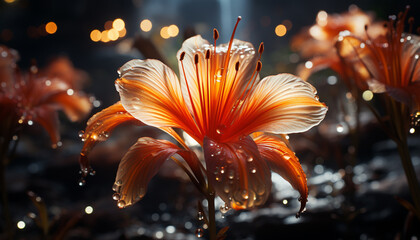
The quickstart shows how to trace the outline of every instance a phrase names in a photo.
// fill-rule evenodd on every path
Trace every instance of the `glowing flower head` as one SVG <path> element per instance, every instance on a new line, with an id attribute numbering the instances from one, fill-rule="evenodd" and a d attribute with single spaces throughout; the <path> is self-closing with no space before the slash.
<path id="1" fill-rule="evenodd" d="M 352 74 L 347 72 L 336 53 L 335 45 L 336 41 L 346 35 L 352 34 L 363 39 L 366 37 L 365 25 L 370 25 L 369 34 L 372 36 L 376 36 L 384 32 L 382 27 L 382 23 L 373 23 L 373 16 L 360 10 L 357 6 L 353 5 L 349 7 L 349 11 L 338 14 L 328 14 L 327 12 L 323 11 L 318 12 L 315 24 L 302 30 L 299 34 L 294 37 L 291 42 L 291 48 L 299 53 L 304 59 L 309 59 L 312 63 L 310 68 L 301 65 L 298 70 L 300 76 L 305 79 L 315 72 L 328 68 L 330 68 L 339 74 L 344 80 Z"/>
<path id="2" fill-rule="evenodd" d="M 75 121 L 80 119 L 90 112 L 91 106 L 89 99 L 70 87 L 70 85 L 58 78 L 50 79 L 45 76 L 38 74 L 38 69 L 34 66 L 31 67 L 31 72 L 27 74 L 19 72 L 16 67 L 17 53 L 3 46 L 0 46 L 0 112 L 2 117 L 0 121 L 2 128 L 17 129 L 19 125 L 24 124 L 30 125 L 37 123 L 44 127 L 50 136 L 53 147 L 56 147 L 60 139 L 59 131 L 58 110 L 63 110 L 71 121 Z M 0 134 L 3 135 L 3 130 Z"/>
<path id="3" fill-rule="evenodd" d="M 132 60 L 122 66 L 119 70 L 120 77 L 115 82 L 121 101 L 93 117 L 89 122 L 84 136 L 85 146 L 82 152 L 81 164 L 84 176 L 88 174 L 90 169 L 86 156 L 92 146 L 99 140 L 94 138 L 104 132 L 108 133 L 119 123 L 135 120 L 139 123 L 160 128 L 175 138 L 183 147 L 181 148 L 167 141 L 141 137 L 130 149 L 121 161 L 114 186 L 116 193 L 115 197 L 120 207 L 131 205 L 145 195 L 147 183 L 156 173 L 166 159 L 173 158 L 176 153 L 184 159 L 197 182 L 211 185 L 215 192 L 231 207 L 238 209 L 249 208 L 263 204 L 269 195 L 271 188 L 271 170 L 278 173 L 290 182 L 292 186 L 300 192 L 302 201 L 301 212 L 305 206 L 308 193 L 305 175 L 297 158 L 281 137 L 262 133 L 286 134 L 305 131 L 318 124 L 324 117 L 327 110 L 326 106 L 318 101 L 315 88 L 308 83 L 290 74 L 281 74 L 260 79 L 259 75 L 262 65 L 260 60 L 263 49 L 262 43 L 257 51 L 250 43 L 234 39 L 238 19 L 229 44 L 215 45 L 219 35 L 214 29 L 214 46 L 199 35 L 188 39 L 183 44 L 177 55 L 180 73 L 180 80 L 172 70 L 161 62 L 156 60 Z M 181 129 L 199 143 L 204 151 L 206 168 L 203 167 L 197 157 L 172 128 Z M 93 128 L 99 120 L 102 123 Z"/>
<path id="4" fill-rule="evenodd" d="M 404 24 L 406 20 L 408 8 L 405 12 L 400 14 L 399 17 L 391 16 L 389 22 L 383 27 L 386 31 L 386 34 L 375 37 L 368 35 L 369 39 L 362 39 L 354 35 L 350 35 L 340 39 L 337 45 L 339 53 L 347 62 L 351 62 L 350 66 L 354 66 L 354 70 L 358 75 L 361 80 L 365 82 L 366 86 L 375 93 L 381 93 L 385 92 L 396 100 L 405 104 L 410 107 L 413 112 L 420 111 L 420 66 L 418 63 L 420 52 L 420 37 L 416 35 L 408 33 L 404 33 Z M 409 19 L 411 26 L 414 19 Z"/>

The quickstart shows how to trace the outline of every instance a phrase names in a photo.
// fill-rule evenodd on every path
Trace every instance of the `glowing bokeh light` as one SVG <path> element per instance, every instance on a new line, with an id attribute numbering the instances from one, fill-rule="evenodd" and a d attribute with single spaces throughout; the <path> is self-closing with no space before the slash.
<path id="1" fill-rule="evenodd" d="M 152 22 L 148 19 L 143 19 L 145 20 L 141 21 L 140 26 L 141 30 L 145 32 L 149 32 L 152 28 Z"/>
<path id="2" fill-rule="evenodd" d="M 56 33 L 57 29 L 57 27 L 56 23 L 52 22 L 48 22 L 45 26 L 45 31 L 50 34 L 52 34 Z"/>
<path id="3" fill-rule="evenodd" d="M 368 90 L 367 90 L 363 92 L 362 97 L 365 101 L 370 101 L 372 100 L 374 95 L 372 91 Z"/>
<path id="4" fill-rule="evenodd" d="M 108 37 L 108 32 L 109 31 L 105 30 L 101 32 L 101 41 L 106 43 L 107 42 L 111 41 L 110 40 Z"/>
<path id="5" fill-rule="evenodd" d="M 164 27 L 162 27 L 160 31 L 160 34 L 162 38 L 166 39 L 170 38 L 170 36 L 168 32 L 168 27 L 166 26 Z"/>
<path id="6" fill-rule="evenodd" d="M 110 29 L 107 34 L 109 39 L 109 40 L 114 41 L 118 39 L 119 37 L 119 33 L 116 29 L 112 28 L 114 29 Z"/>
<path id="7" fill-rule="evenodd" d="M 305 62 L 305 66 L 307 69 L 311 69 L 313 67 L 313 63 L 311 61 L 307 61 Z"/>
<path id="8" fill-rule="evenodd" d="M 11 3 L 15 2 L 15 0 L 4 0 L 5 2 L 10 4 Z"/>
<path id="9" fill-rule="evenodd" d="M 125 28 L 125 23 L 122 19 L 118 18 L 114 20 L 112 26 L 112 27 L 118 31 L 120 31 Z"/>
<path id="10" fill-rule="evenodd" d="M 113 25 L 113 21 L 109 20 L 105 22 L 104 27 L 105 30 L 109 30 L 112 29 Z"/>
<path id="11" fill-rule="evenodd" d="M 100 31 L 96 29 L 95 29 L 91 31 L 90 36 L 91 40 L 95 42 L 97 42 L 101 40 L 101 37 L 102 35 Z"/>
<path id="12" fill-rule="evenodd" d="M 317 24 L 319 24 L 321 26 L 325 26 L 327 23 L 328 13 L 323 10 L 322 10 L 318 12 L 316 22 L 317 20 Z"/>
<path id="13" fill-rule="evenodd" d="M 24 221 L 20 221 L 17 223 L 17 227 L 20 229 L 24 229 L 26 226 L 25 222 Z"/>
<path id="14" fill-rule="evenodd" d="M 118 31 L 119 37 L 121 38 L 125 37 L 127 32 L 125 28 L 121 29 L 123 30 Z"/>
<path id="15" fill-rule="evenodd" d="M 280 24 L 276 26 L 275 30 L 275 34 L 280 37 L 284 36 L 286 34 L 287 30 L 286 26 L 282 24 Z"/>
<path id="16" fill-rule="evenodd" d="M 93 212 L 93 207 L 91 206 L 86 206 L 85 211 L 86 214 L 92 214 Z"/>
<path id="17" fill-rule="evenodd" d="M 179 31 L 179 29 L 176 25 L 172 24 L 174 25 L 170 25 L 168 28 L 168 30 L 167 30 L 170 37 L 174 37 L 178 35 Z"/>

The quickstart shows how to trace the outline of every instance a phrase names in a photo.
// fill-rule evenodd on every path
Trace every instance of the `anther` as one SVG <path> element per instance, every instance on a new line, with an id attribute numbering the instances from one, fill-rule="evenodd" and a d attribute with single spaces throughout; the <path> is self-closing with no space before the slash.
<path id="1" fill-rule="evenodd" d="M 217 29 L 215 27 L 213 30 L 213 36 L 214 40 L 217 40 L 219 37 L 219 33 Z"/>
<path id="2" fill-rule="evenodd" d="M 199 58 L 198 54 L 195 54 L 194 59 L 194 63 L 197 64 L 198 64 L 199 60 Z"/>
<path id="3" fill-rule="evenodd" d="M 238 71 L 239 69 L 240 63 L 238 62 L 240 61 L 236 62 L 235 66 L 235 70 Z"/>
<path id="4" fill-rule="evenodd" d="M 261 41 L 258 51 L 260 55 L 264 52 L 264 43 L 262 42 Z"/>
<path id="5" fill-rule="evenodd" d="M 205 58 L 208 59 L 210 58 L 210 51 L 208 48 L 206 51 Z"/>
<path id="6" fill-rule="evenodd" d="M 261 71 L 262 66 L 262 62 L 260 61 L 258 61 L 257 64 L 256 70 L 257 72 Z"/>
<path id="7" fill-rule="evenodd" d="M 180 61 L 184 61 L 183 60 L 185 56 L 185 52 L 182 52 L 180 55 Z"/>

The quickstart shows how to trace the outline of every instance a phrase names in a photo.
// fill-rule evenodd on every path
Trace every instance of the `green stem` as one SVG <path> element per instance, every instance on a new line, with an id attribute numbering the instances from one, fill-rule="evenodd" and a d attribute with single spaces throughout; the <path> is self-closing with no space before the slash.
<path id="1" fill-rule="evenodd" d="M 208 215 L 209 229 L 208 227 L 209 233 L 209 239 L 212 240 L 216 240 L 216 229 L 215 210 L 215 206 L 214 199 L 215 201 L 214 193 L 209 193 L 211 194 L 207 194 L 206 196 L 208 203 Z"/>
<path id="2" fill-rule="evenodd" d="M 408 183 L 412 199 L 414 203 L 414 206 L 417 212 L 416 214 L 419 215 L 420 213 L 420 188 L 419 184 L 414 167 L 412 163 L 411 158 L 406 139 L 400 141 L 396 141 L 401 160 L 405 173 Z"/>

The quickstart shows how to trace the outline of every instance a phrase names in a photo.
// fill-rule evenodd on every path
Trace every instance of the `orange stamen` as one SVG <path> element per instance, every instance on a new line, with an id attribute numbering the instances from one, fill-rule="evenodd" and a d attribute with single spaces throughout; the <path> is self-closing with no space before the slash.
<path id="1" fill-rule="evenodd" d="M 224 68 L 222 74 L 222 79 L 223 83 L 222 87 L 221 94 L 219 94 L 218 105 L 217 109 L 218 115 L 218 119 L 220 119 L 220 117 L 225 111 L 225 109 L 219 109 L 220 103 L 223 102 L 224 102 L 224 93 L 226 82 L 227 74 L 227 70 L 230 58 L 230 53 L 232 46 L 234 38 L 235 33 L 239 23 L 241 19 L 241 17 L 239 16 L 236 23 L 230 39 L 224 63 Z M 224 107 L 225 105 L 221 106 Z"/>
<path id="2" fill-rule="evenodd" d="M 184 69 L 183 60 L 185 56 L 185 52 L 182 52 L 180 56 L 180 59 L 182 70 L 184 77 L 187 89 L 188 94 L 190 99 L 191 106 L 193 111 L 194 118 L 197 122 L 198 120 L 199 121 L 198 115 L 194 104 L 193 101 L 191 93 L 189 88 L 188 81 L 186 77 L 185 71 Z M 200 133 L 202 132 L 200 127 L 198 127 L 198 129 L 200 132 Z M 196 125 L 197 125 L 197 123 L 196 121 Z"/>

